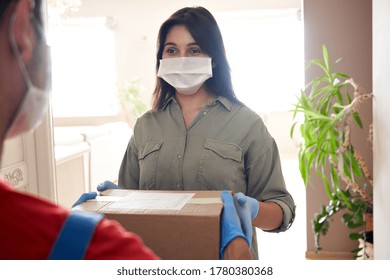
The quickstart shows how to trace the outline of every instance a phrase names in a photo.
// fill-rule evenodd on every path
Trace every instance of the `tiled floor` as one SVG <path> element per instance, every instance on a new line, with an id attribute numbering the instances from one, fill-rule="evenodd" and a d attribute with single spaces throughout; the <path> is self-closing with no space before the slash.
<path id="1" fill-rule="evenodd" d="M 296 217 L 294 222 L 290 229 L 285 232 L 279 233 L 270 233 L 264 232 L 258 229 L 257 232 L 259 251 L 259 260 L 276 260 L 280 261 L 287 260 L 305 259 L 306 243 L 306 217 L 305 206 L 306 202 L 305 193 L 305 188 L 298 169 L 298 162 L 296 156 L 285 156 L 281 155 L 283 172 L 286 184 L 289 191 L 293 197 L 296 205 Z"/>

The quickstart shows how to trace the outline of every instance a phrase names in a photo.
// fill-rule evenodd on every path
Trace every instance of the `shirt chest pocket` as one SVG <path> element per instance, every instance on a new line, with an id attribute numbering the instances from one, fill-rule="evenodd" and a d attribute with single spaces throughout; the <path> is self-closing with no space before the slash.
<path id="1" fill-rule="evenodd" d="M 199 168 L 198 177 L 203 186 L 212 189 L 228 189 L 236 191 L 245 191 L 246 187 L 246 178 L 243 160 L 243 149 L 234 143 L 224 142 L 212 139 L 206 139 L 206 141 L 202 153 Z"/>
<path id="2" fill-rule="evenodd" d="M 242 160 L 242 149 L 238 146 L 236 144 L 230 143 L 221 142 L 216 140 L 208 139 L 206 139 L 205 145 L 204 147 L 205 149 L 214 153 L 224 159 L 232 160 L 237 162 L 241 162 Z"/>
<path id="3" fill-rule="evenodd" d="M 156 172 L 158 155 L 164 141 L 157 141 L 155 142 L 147 142 L 138 152 L 138 158 L 140 169 L 140 181 L 139 185 L 141 189 L 148 189 L 156 185 Z"/>

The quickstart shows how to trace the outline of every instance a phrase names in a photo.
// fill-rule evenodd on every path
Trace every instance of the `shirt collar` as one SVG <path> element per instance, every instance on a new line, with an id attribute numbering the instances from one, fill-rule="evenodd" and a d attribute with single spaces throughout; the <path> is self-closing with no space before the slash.
<path id="1" fill-rule="evenodd" d="M 228 111 L 232 111 L 231 110 L 233 106 L 233 102 L 228 99 L 227 98 L 222 96 L 218 96 L 215 101 L 217 102 L 217 101 L 221 103 Z"/>
<path id="2" fill-rule="evenodd" d="M 173 102 L 177 103 L 177 102 L 174 95 L 171 95 L 167 101 L 165 103 L 162 108 L 163 112 L 169 104 L 173 101 Z"/>
<path id="3" fill-rule="evenodd" d="M 217 102 L 221 103 L 226 109 L 226 110 L 231 111 L 231 110 L 233 106 L 233 102 L 228 99 L 227 98 L 222 96 L 218 96 L 215 100 L 214 102 L 216 103 Z M 172 95 L 166 102 L 162 108 L 162 110 L 165 110 L 168 105 L 173 101 L 173 102 L 177 103 L 176 99 L 174 95 Z"/>

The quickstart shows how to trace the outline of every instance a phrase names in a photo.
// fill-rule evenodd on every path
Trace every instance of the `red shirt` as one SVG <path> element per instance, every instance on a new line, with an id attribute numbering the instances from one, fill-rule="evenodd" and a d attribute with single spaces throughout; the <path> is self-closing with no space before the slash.
<path id="1" fill-rule="evenodd" d="M 27 260 L 32 259 L 36 260 L 41 259 L 47 259 L 65 220 L 70 211 L 66 208 L 60 207 L 50 202 L 34 196 L 16 190 L 0 180 L 0 259 L 16 260 L 18 259 Z M 127 231 L 117 222 L 112 220 L 104 219 L 97 225 L 94 234 L 84 259 L 112 260 L 117 259 L 123 260 L 130 259 L 140 260 L 153 259 L 159 259 L 152 250 L 145 246 L 138 235 Z"/>

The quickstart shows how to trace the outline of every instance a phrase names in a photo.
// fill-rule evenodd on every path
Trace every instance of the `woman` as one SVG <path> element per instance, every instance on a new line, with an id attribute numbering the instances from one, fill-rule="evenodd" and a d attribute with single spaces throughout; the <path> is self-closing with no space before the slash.
<path id="1" fill-rule="evenodd" d="M 258 115 L 250 110 L 237 99 L 232 87 L 229 65 L 225 53 L 222 37 L 217 23 L 211 13 L 203 7 L 181 8 L 164 22 L 159 31 L 156 69 L 157 73 L 156 85 L 153 95 L 153 108 L 137 120 L 119 172 L 119 186 L 126 189 L 191 190 L 229 190 L 240 194 L 239 200 L 249 201 L 252 225 L 267 231 L 279 232 L 287 230 L 293 222 L 295 211 L 294 201 L 285 186 L 277 146 Z M 254 257 L 258 259 L 256 235 L 253 230 L 252 243 L 252 252 Z"/>

